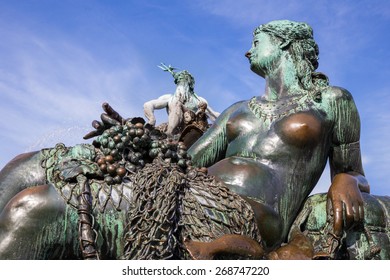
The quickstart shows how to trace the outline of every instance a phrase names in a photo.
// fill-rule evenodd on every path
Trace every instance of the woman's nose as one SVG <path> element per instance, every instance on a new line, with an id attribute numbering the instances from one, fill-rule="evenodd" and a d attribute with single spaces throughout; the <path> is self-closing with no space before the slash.
<path id="1" fill-rule="evenodd" d="M 251 54 L 249 50 L 248 52 L 245 53 L 245 56 L 248 58 L 250 58 Z"/>

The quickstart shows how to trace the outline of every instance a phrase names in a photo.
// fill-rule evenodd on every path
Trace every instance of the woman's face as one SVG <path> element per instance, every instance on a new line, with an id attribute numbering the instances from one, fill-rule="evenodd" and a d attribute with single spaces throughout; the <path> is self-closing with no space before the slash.
<path id="1" fill-rule="evenodd" d="M 251 70 L 263 77 L 267 76 L 272 68 L 279 59 L 281 55 L 282 51 L 280 47 L 278 42 L 265 32 L 260 32 L 254 36 L 252 45 L 251 49 L 247 52 L 245 56 L 249 59 L 250 65 Z"/>

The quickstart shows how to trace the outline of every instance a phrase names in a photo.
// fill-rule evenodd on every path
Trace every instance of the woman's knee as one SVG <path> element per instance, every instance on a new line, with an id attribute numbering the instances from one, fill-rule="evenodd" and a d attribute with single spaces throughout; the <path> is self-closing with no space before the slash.
<path id="1" fill-rule="evenodd" d="M 12 198 L 0 213 L 0 259 L 26 259 L 35 258 L 37 248 L 42 240 L 42 236 L 46 236 L 51 233 L 52 229 L 51 225 L 55 225 L 59 219 L 63 219 L 65 204 L 54 188 L 47 185 L 41 185 L 23 190 Z"/>
<path id="2" fill-rule="evenodd" d="M 9 162 L 0 172 L 0 212 L 11 199 L 18 193 L 28 187 L 43 184 L 45 181 L 45 174 L 43 169 L 40 165 L 40 152 L 32 152 L 19 155 Z"/>
<path id="3" fill-rule="evenodd" d="M 4 227 L 4 223 L 8 228 L 33 227 L 38 226 L 42 221 L 52 219 L 62 213 L 64 209 L 64 202 L 54 188 L 53 188 L 48 185 L 41 185 L 25 189 L 17 194 L 9 201 L 0 214 L 0 222 Z"/>

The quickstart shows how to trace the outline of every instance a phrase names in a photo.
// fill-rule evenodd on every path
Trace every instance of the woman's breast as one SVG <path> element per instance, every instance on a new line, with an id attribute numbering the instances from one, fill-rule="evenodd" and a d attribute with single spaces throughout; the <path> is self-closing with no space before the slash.
<path id="1" fill-rule="evenodd" d="M 305 112 L 295 113 L 266 125 L 258 119 L 243 113 L 232 115 L 226 126 L 226 132 L 229 145 L 228 150 L 232 151 L 236 151 L 239 156 L 239 149 L 251 150 L 251 153 L 257 154 L 260 158 L 274 152 L 278 154 L 282 152 L 286 152 L 290 149 L 296 150 L 296 148 L 301 149 L 312 148 L 320 144 L 324 141 L 324 137 L 326 129 L 326 125 L 321 115 L 317 114 L 313 111 L 307 111 Z"/>
<path id="2" fill-rule="evenodd" d="M 275 123 L 275 132 L 280 138 L 283 142 L 289 145 L 300 148 L 307 148 L 315 146 L 321 142 L 321 138 L 323 134 L 323 126 L 321 120 L 314 114 L 310 112 L 301 112 L 289 116 Z"/>
<path id="3" fill-rule="evenodd" d="M 227 122 L 226 127 L 226 132 L 227 138 L 229 142 L 233 141 L 241 136 L 244 136 L 249 134 L 253 134 L 253 132 L 257 131 L 260 124 L 258 120 L 251 114 L 248 114 L 248 112 L 243 111 L 239 111 L 233 114 L 232 114 Z"/>

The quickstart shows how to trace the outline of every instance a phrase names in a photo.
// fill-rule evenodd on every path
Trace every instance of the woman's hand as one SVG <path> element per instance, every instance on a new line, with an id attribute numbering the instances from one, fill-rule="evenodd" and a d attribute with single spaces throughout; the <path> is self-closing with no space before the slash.
<path id="1" fill-rule="evenodd" d="M 364 214 L 363 199 L 358 186 L 358 180 L 352 175 L 345 173 L 340 173 L 335 176 L 328 192 L 327 207 L 328 215 L 333 216 L 333 225 L 334 233 L 337 237 L 341 237 L 343 233 L 343 230 L 347 230 L 364 221 Z"/>

